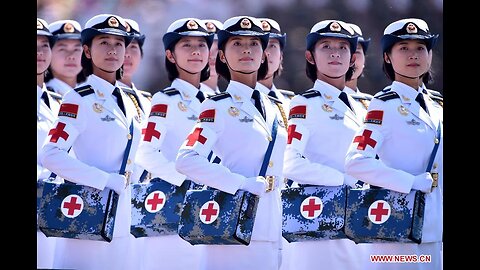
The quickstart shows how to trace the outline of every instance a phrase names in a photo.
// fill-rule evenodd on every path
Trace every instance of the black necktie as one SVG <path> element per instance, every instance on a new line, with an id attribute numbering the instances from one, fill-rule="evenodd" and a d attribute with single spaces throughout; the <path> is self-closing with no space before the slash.
<path id="1" fill-rule="evenodd" d="M 120 90 L 117 86 L 117 89 L 116 87 L 112 94 L 116 97 L 117 101 L 117 103 L 119 107 L 122 111 L 124 114 L 125 116 L 126 114 L 123 101 L 120 91 Z"/>
<path id="2" fill-rule="evenodd" d="M 205 97 L 202 91 L 198 91 L 196 95 L 196 97 L 200 102 L 201 104 L 205 99 Z"/>
<path id="3" fill-rule="evenodd" d="M 276 94 L 272 89 L 268 94 L 268 95 L 277 99 L 278 99 L 277 95 Z"/>
<path id="4" fill-rule="evenodd" d="M 341 99 L 353 112 L 353 110 L 348 100 L 347 95 L 345 92 L 341 92 L 339 96 L 340 101 Z"/>
<path id="5" fill-rule="evenodd" d="M 417 101 L 427 114 L 428 114 L 428 112 L 423 95 L 422 93 L 418 93 L 418 94 L 415 100 Z"/>
<path id="6" fill-rule="evenodd" d="M 50 105 L 47 92 L 45 90 L 41 96 L 41 98 L 47 106 L 48 107 L 50 108 Z"/>
<path id="7" fill-rule="evenodd" d="M 260 97 L 260 92 L 258 90 L 254 90 L 252 94 L 252 99 L 253 97 L 255 106 L 260 113 L 264 119 L 266 119 L 265 116 L 263 106 Z"/>

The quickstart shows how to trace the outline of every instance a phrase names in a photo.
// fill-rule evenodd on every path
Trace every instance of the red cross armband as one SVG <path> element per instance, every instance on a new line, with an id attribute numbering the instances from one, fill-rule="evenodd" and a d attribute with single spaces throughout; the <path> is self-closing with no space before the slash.
<path id="1" fill-rule="evenodd" d="M 182 144 L 181 149 L 186 149 L 193 150 L 202 156 L 207 157 L 210 153 L 213 146 L 217 139 L 217 135 L 212 129 L 207 126 L 200 123 L 197 123 L 187 137 L 184 143 Z"/>
<path id="2" fill-rule="evenodd" d="M 376 153 L 376 148 L 378 148 L 381 141 L 381 137 L 379 135 L 382 133 L 370 127 L 366 127 L 359 130 L 355 135 L 352 142 L 352 147 L 356 153 L 361 151 L 362 155 L 375 157 Z"/>
<path id="3" fill-rule="evenodd" d="M 308 141 L 309 133 L 308 129 L 303 125 L 295 122 L 296 121 L 289 121 L 288 129 L 287 146 L 289 146 L 289 145 L 294 148 L 301 153 L 303 153 L 305 149 L 307 141 Z"/>
<path id="4" fill-rule="evenodd" d="M 150 118 L 150 119 L 147 123 L 142 129 L 141 133 L 142 133 L 141 143 L 149 143 L 153 145 L 151 146 L 156 146 L 160 147 L 165 138 L 167 131 L 167 130 L 164 124 L 159 121 L 155 119 Z"/>
<path id="5" fill-rule="evenodd" d="M 49 144 L 61 149 L 69 149 L 77 136 L 78 136 L 78 132 L 72 124 L 66 123 L 60 120 L 57 120 L 54 126 L 49 131 L 46 144 Z"/>

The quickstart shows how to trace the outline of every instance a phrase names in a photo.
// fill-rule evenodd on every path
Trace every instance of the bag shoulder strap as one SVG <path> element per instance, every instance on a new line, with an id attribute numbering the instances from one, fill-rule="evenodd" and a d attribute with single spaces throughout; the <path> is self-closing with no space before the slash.
<path id="1" fill-rule="evenodd" d="M 267 168 L 273 149 L 273 148 L 276 138 L 278 124 L 277 115 L 275 115 L 275 118 L 273 122 L 272 129 L 272 140 L 270 141 L 268 146 L 266 152 L 262 165 L 259 175 L 265 177 Z"/>
<path id="2" fill-rule="evenodd" d="M 435 139 L 435 144 L 431 154 L 429 162 L 427 168 L 426 172 L 430 172 L 439 146 L 441 137 L 441 127 L 442 123 L 440 121 L 437 127 L 437 135 Z"/>

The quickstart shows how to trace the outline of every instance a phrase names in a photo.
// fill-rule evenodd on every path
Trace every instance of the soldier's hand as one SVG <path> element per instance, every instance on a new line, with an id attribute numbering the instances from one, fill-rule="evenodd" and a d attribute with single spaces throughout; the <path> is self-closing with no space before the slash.
<path id="1" fill-rule="evenodd" d="M 432 189 L 433 178 L 432 177 L 430 173 L 427 172 L 416 176 L 415 175 L 414 181 L 412 187 L 412 189 L 419 190 L 425 193 L 430 193 Z"/>
<path id="2" fill-rule="evenodd" d="M 108 179 L 107 182 L 106 187 L 111 189 L 115 191 L 117 194 L 121 195 L 125 189 L 126 187 L 126 178 L 124 175 L 116 174 L 118 173 L 113 173 L 111 174 L 110 174 Z"/>
<path id="3" fill-rule="evenodd" d="M 254 177 L 246 178 L 242 185 L 240 189 L 242 189 L 259 196 L 263 195 L 268 187 L 268 184 L 265 178 L 261 176 L 256 176 L 258 177 Z"/>

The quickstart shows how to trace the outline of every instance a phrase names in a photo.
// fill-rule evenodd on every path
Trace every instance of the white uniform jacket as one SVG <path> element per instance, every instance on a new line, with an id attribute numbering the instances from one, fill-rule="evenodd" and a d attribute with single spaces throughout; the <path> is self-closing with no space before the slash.
<path id="1" fill-rule="evenodd" d="M 40 152 L 42 147 L 49 132 L 57 118 L 58 112 L 60 107 L 60 103 L 53 98 L 50 93 L 47 89 L 45 83 L 41 89 L 37 84 L 37 179 L 43 179 L 48 178 L 51 172 L 43 167 L 39 157 Z M 46 104 L 41 98 L 43 92 L 47 92 L 47 96 L 50 104 L 50 109 Z"/>
<path id="2" fill-rule="evenodd" d="M 187 177 L 179 172 L 175 169 L 175 160 L 180 147 L 197 121 L 200 111 L 200 102 L 196 97 L 198 89 L 186 81 L 177 78 L 172 82 L 171 86 L 154 94 L 152 100 L 152 109 L 148 119 L 148 123 L 144 128 L 136 159 L 138 164 L 151 173 L 153 177 L 159 177 L 175 185 L 180 186 Z"/>
<path id="3" fill-rule="evenodd" d="M 207 85 L 203 83 L 200 83 L 200 91 L 202 91 L 204 93 L 205 97 L 213 96 L 221 93 L 218 86 L 214 89 L 211 88 Z"/>
<path id="4" fill-rule="evenodd" d="M 238 190 L 246 178 L 258 176 L 272 133 L 272 125 L 277 114 L 277 120 L 281 118 L 278 108 L 270 102 L 268 96 L 261 94 L 262 101 L 266 114 L 266 122 L 252 102 L 251 96 L 253 89 L 241 83 L 232 80 L 224 93 L 218 95 L 205 100 L 202 104 L 199 120 L 180 148 L 177 159 L 176 166 L 177 170 L 197 182 L 233 194 Z M 279 242 L 281 238 L 282 208 L 279 187 L 261 196 L 259 201 L 257 213 L 252 235 L 252 240 Z M 278 124 L 277 131 L 277 136 L 267 170 L 266 175 L 275 176 L 277 185 L 283 180 L 283 157 L 286 144 L 286 130 Z M 222 159 L 221 164 L 210 163 L 207 158 L 211 150 Z"/>
<path id="5" fill-rule="evenodd" d="M 62 97 L 69 91 L 73 90 L 73 88 L 69 85 L 63 81 L 62 81 L 57 78 L 53 78 L 47 82 L 46 85 L 48 89 L 56 93 L 61 95 Z"/>
<path id="6" fill-rule="evenodd" d="M 273 83 L 271 89 L 269 89 L 264 85 L 258 82 L 257 83 L 255 88 L 266 95 L 268 95 L 270 91 L 274 91 L 277 97 L 281 102 L 282 108 L 286 117 L 288 117 L 289 106 L 291 101 L 289 97 L 284 92 L 288 92 L 294 95 L 294 93 L 290 91 L 286 90 L 281 90 L 277 89 L 275 85 Z M 282 126 L 286 126 L 283 124 L 284 120 L 283 118 L 279 118 L 279 120 Z"/>
<path id="7" fill-rule="evenodd" d="M 364 126 L 358 131 L 347 153 L 345 167 L 346 172 L 369 184 L 408 194 L 411 191 L 415 176 L 425 172 L 437 137 L 437 129 L 439 125 L 443 125 L 442 116 L 443 111 L 440 105 L 432 100 L 426 93 L 423 94 L 429 114 L 425 112 L 415 100 L 418 92 L 414 89 L 400 82 L 393 82 L 390 89 L 376 94 L 369 107 Z M 426 194 L 425 215 L 423 227 L 422 242 L 434 242 L 442 240 L 442 232 L 443 216 L 442 209 L 443 187 L 443 135 L 442 133 L 432 171 L 439 173 L 438 185 L 430 194 Z M 374 159 L 378 155 L 379 159 Z"/>
<path id="8" fill-rule="evenodd" d="M 110 173 L 119 173 L 129 136 L 129 127 L 133 122 L 133 139 L 125 171 L 133 173 L 134 165 L 134 159 L 141 136 L 141 128 L 136 108 L 130 97 L 121 90 L 126 116 L 121 111 L 112 95 L 113 90 L 117 87 L 94 75 L 89 75 L 85 84 L 68 93 L 64 96 L 57 120 L 42 150 L 41 159 L 43 165 L 64 179 L 80 184 L 104 190 Z M 130 189 L 128 188 L 120 195 L 114 231 L 114 237 L 127 236 L 130 232 Z M 67 152 L 71 146 L 77 158 L 70 157 Z"/>
<path id="9" fill-rule="evenodd" d="M 140 102 L 140 107 L 144 116 L 143 115 L 142 120 L 146 120 L 147 119 L 151 109 L 151 103 L 152 95 L 148 92 L 143 90 L 139 90 L 135 85 L 133 82 L 131 87 L 125 84 L 120 81 L 116 82 L 122 87 L 127 88 L 134 90 L 135 93 Z"/>
<path id="10" fill-rule="evenodd" d="M 342 185 L 344 181 L 344 170 L 345 154 L 357 130 L 361 127 L 366 111 L 364 107 L 347 95 L 350 103 L 354 111 L 350 110 L 346 104 L 338 98 L 340 91 L 333 86 L 317 79 L 313 88 L 300 95 L 295 96 L 291 101 L 289 113 L 288 134 L 288 139 L 285 157 L 284 173 L 286 177 L 301 184 L 308 184 L 332 186 Z"/>

